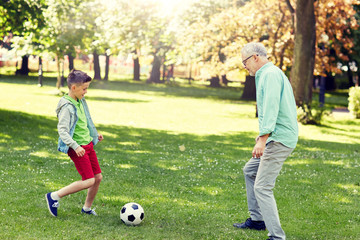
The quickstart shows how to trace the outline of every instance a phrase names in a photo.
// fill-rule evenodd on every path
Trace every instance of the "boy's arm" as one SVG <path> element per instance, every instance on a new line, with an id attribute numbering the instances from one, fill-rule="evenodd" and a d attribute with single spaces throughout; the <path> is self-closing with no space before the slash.
<path id="1" fill-rule="evenodd" d="M 62 141 L 68 146 L 75 150 L 79 147 L 79 143 L 78 145 L 76 141 L 74 141 L 70 135 L 70 111 L 65 107 L 59 112 L 58 117 L 59 121 L 57 127 L 59 135 Z"/>

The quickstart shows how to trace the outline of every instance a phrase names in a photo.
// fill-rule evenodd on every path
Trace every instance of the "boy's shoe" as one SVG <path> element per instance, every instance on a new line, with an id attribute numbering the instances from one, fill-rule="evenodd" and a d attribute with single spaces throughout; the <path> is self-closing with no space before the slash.
<path id="1" fill-rule="evenodd" d="M 264 221 L 252 221 L 251 218 L 249 218 L 243 223 L 236 223 L 232 225 L 235 227 L 245 229 L 261 230 L 265 230 L 266 228 Z"/>
<path id="2" fill-rule="evenodd" d="M 81 213 L 84 213 L 90 215 L 98 216 L 96 212 L 95 213 L 95 208 L 88 211 L 85 211 L 82 207 Z"/>
<path id="3" fill-rule="evenodd" d="M 50 213 L 55 217 L 57 217 L 57 209 L 59 206 L 59 202 L 57 200 L 53 200 L 51 197 L 51 192 L 50 192 L 45 195 L 45 196 L 47 203 L 48 208 Z"/>

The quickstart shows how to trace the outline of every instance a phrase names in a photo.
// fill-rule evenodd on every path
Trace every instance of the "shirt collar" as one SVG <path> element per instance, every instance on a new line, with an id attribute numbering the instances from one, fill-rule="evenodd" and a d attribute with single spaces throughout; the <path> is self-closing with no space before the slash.
<path id="1" fill-rule="evenodd" d="M 265 69 L 269 68 L 270 67 L 275 65 L 271 62 L 269 62 L 265 64 L 256 72 L 255 77 L 257 79 L 261 76 L 262 72 L 266 70 Z"/>
<path id="2" fill-rule="evenodd" d="M 72 103 L 77 105 L 80 104 L 80 101 L 77 101 L 71 97 L 67 94 L 65 94 L 64 97 Z"/>

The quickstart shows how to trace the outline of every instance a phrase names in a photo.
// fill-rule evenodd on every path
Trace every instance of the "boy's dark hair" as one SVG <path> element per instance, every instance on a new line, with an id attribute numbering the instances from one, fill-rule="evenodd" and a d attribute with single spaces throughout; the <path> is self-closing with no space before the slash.
<path id="1" fill-rule="evenodd" d="M 67 80 L 68 88 L 70 89 L 72 85 L 77 84 L 82 84 L 86 82 L 90 82 L 92 80 L 90 76 L 89 76 L 85 73 L 79 70 L 77 70 L 73 69 L 69 74 L 67 78 Z"/>

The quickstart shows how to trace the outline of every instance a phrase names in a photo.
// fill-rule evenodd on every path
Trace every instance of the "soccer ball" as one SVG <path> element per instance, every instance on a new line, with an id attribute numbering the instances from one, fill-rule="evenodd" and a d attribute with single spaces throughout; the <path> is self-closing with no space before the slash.
<path id="1" fill-rule="evenodd" d="M 122 222 L 129 226 L 135 226 L 140 224 L 144 218 L 144 211 L 142 207 L 139 204 L 135 203 L 131 202 L 133 203 L 128 203 L 123 206 L 120 211 L 120 218 Z"/>

